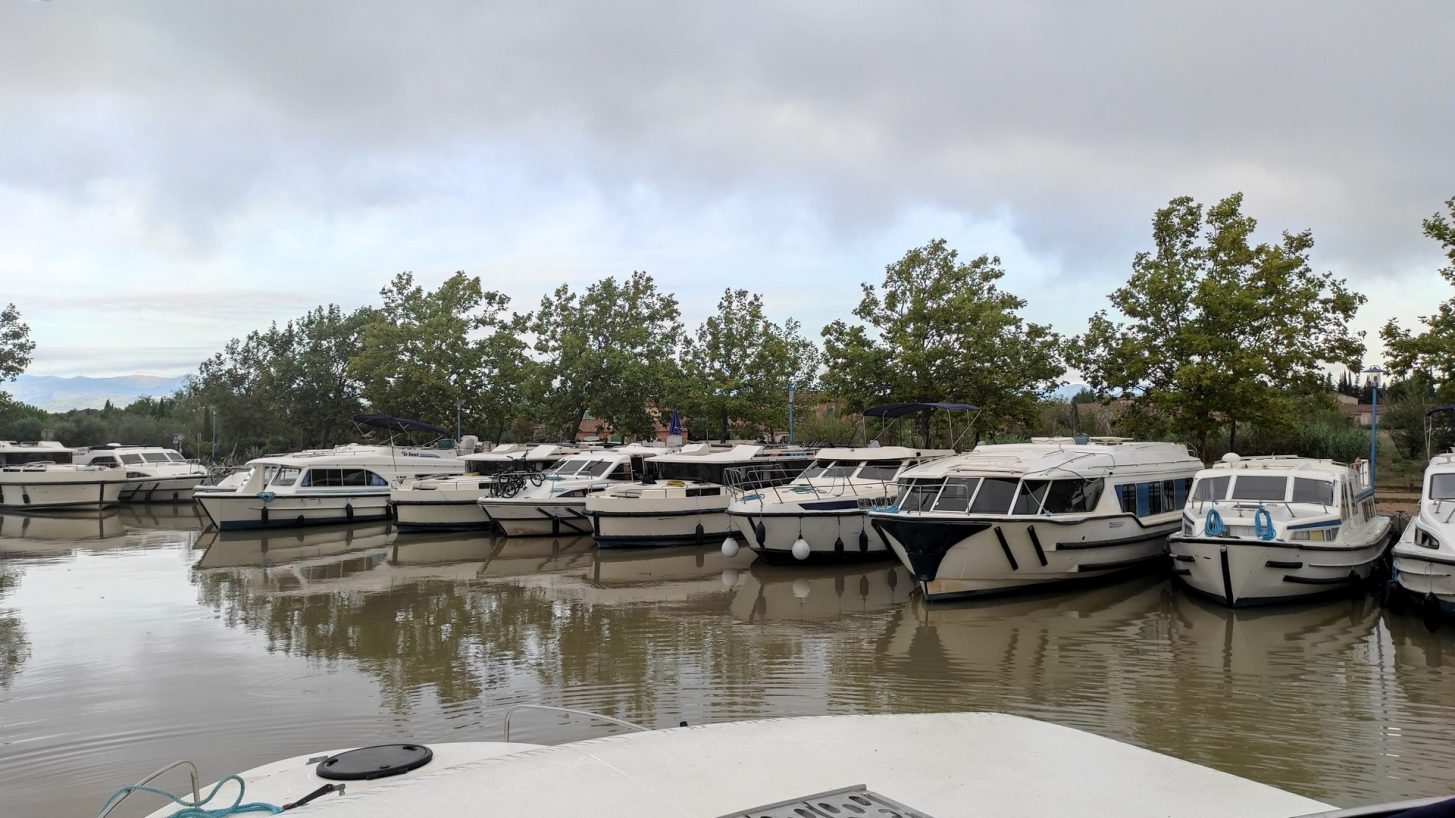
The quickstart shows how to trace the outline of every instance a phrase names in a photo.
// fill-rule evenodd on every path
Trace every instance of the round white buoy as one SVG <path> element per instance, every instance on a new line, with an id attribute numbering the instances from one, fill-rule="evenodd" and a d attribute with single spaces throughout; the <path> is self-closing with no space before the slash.
<path id="1" fill-rule="evenodd" d="M 723 542 L 721 548 L 721 552 L 725 557 L 730 558 L 735 557 L 739 551 L 739 546 L 734 538 L 728 537 Z"/>
<path id="2" fill-rule="evenodd" d="M 794 580 L 791 586 L 793 595 L 796 599 L 801 600 L 806 599 L 809 595 L 811 591 L 811 586 L 809 582 L 801 578 Z"/>
<path id="3" fill-rule="evenodd" d="M 808 543 L 801 536 L 793 543 L 791 552 L 795 559 L 802 561 L 807 559 L 811 554 L 811 549 Z"/>

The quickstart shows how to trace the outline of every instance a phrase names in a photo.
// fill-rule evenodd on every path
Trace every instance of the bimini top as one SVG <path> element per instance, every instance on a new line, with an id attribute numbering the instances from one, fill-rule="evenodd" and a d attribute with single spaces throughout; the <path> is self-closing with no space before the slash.
<path id="1" fill-rule="evenodd" d="M 1117 470 L 1175 466 L 1195 470 L 1203 466 L 1182 444 L 1157 442 L 1121 442 L 1110 445 L 1099 443 L 1032 442 L 1007 444 L 981 444 L 974 450 L 954 457 L 928 462 L 904 473 L 901 479 L 932 478 L 955 474 L 997 474 L 1052 478 L 1069 476 L 1090 478 L 1108 475 Z"/>
<path id="2" fill-rule="evenodd" d="M 402 432 L 420 431 L 433 433 L 442 437 L 449 437 L 451 433 L 440 427 L 413 419 L 357 414 L 352 417 L 355 423 L 391 431 Z"/>
<path id="3" fill-rule="evenodd" d="M 866 408 L 863 413 L 866 416 L 890 418 L 896 418 L 912 414 L 917 414 L 934 410 L 953 411 L 973 411 L 979 409 L 975 405 L 964 403 L 933 402 L 935 403 L 907 403 L 887 404 Z"/>
<path id="4" fill-rule="evenodd" d="M 557 460 L 580 453 L 581 449 L 553 444 L 541 444 L 532 446 L 525 444 L 502 444 L 489 451 L 465 455 L 460 458 L 467 462 L 539 461 Z"/>
<path id="5" fill-rule="evenodd" d="M 1439 413 L 1443 413 L 1447 412 L 1455 414 L 1455 404 L 1442 404 L 1430 408 L 1425 413 L 1427 417 L 1432 416 Z"/>
<path id="6" fill-rule="evenodd" d="M 747 463 L 775 458 L 807 458 L 813 454 L 811 450 L 800 448 L 787 449 L 771 448 L 762 444 L 734 444 L 729 446 L 709 443 L 683 445 L 680 451 L 655 457 L 653 462 L 662 463 Z"/>

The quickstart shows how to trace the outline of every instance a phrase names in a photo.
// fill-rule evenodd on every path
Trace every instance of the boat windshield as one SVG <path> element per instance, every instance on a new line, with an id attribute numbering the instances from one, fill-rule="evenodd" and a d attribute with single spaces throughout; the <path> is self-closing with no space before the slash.
<path id="1" fill-rule="evenodd" d="M 930 506 L 946 481 L 941 478 L 932 478 L 928 479 L 910 479 L 901 482 L 901 489 L 895 503 L 896 507 L 903 512 L 916 512 L 928 510 Z"/>
<path id="2" fill-rule="evenodd" d="M 611 461 L 605 460 L 594 460 L 582 458 L 576 458 L 565 462 L 554 471 L 557 475 L 572 477 L 596 477 L 605 474 L 611 467 Z"/>
<path id="3" fill-rule="evenodd" d="M 166 450 L 165 453 L 167 459 L 173 462 L 186 462 L 186 459 L 178 452 L 174 450 Z"/>
<path id="4" fill-rule="evenodd" d="M 894 480 L 900 468 L 900 463 L 896 461 L 872 461 L 865 463 L 856 476 L 860 479 L 882 481 L 886 482 Z"/>
<path id="5" fill-rule="evenodd" d="M 1292 502 L 1314 504 L 1329 506 L 1334 505 L 1335 487 L 1333 481 L 1296 477 L 1293 482 L 1293 489 Z"/>
<path id="6" fill-rule="evenodd" d="M 1201 478 L 1197 480 L 1192 493 L 1192 500 L 1221 500 L 1226 498 L 1228 486 L 1231 478 L 1227 476 L 1217 476 L 1213 477 Z"/>
<path id="7" fill-rule="evenodd" d="M 1441 500 L 1455 500 L 1455 473 L 1445 473 L 1431 475 L 1430 499 Z"/>
<path id="8" fill-rule="evenodd" d="M 1012 513 L 1017 515 L 1036 514 L 1067 514 L 1092 512 L 1098 503 L 1104 487 L 1103 479 L 1026 480 L 1022 482 Z"/>
<path id="9" fill-rule="evenodd" d="M 294 484 L 297 480 L 300 474 L 301 469 L 294 467 L 276 467 L 276 471 L 272 468 L 269 469 L 270 474 L 265 474 L 265 486 L 289 486 Z"/>
<path id="10" fill-rule="evenodd" d="M 802 476 L 806 478 L 845 478 L 850 477 L 863 461 L 816 461 L 803 472 Z"/>
<path id="11" fill-rule="evenodd" d="M 1233 485 L 1230 499 L 1239 500 L 1270 501 L 1283 501 L 1287 494 L 1288 477 L 1284 475 L 1269 475 L 1239 474 Z"/>
<path id="12" fill-rule="evenodd" d="M 154 463 L 162 463 L 169 462 L 169 459 L 164 452 L 146 452 L 141 455 L 147 462 Z"/>
<path id="13" fill-rule="evenodd" d="M 1009 511 L 1019 483 L 1018 478 L 986 478 L 981 481 L 981 486 L 975 497 L 970 509 L 971 513 L 1005 514 Z"/>

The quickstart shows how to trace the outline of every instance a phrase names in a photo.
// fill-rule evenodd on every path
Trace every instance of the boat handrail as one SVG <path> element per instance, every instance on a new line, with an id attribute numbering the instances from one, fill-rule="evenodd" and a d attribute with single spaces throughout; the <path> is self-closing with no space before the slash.
<path id="1" fill-rule="evenodd" d="M 518 704 L 508 709 L 504 715 L 503 724 L 503 741 L 510 742 L 512 716 L 519 710 L 534 710 L 563 713 L 583 716 L 626 727 L 641 732 L 649 732 L 650 728 L 618 718 L 588 711 L 558 706 L 535 704 Z"/>
<path id="2" fill-rule="evenodd" d="M 189 768 L 190 783 L 194 803 L 201 803 L 199 773 L 195 764 L 188 760 L 180 760 L 167 765 L 137 782 L 132 787 L 142 787 L 164 774 L 182 766 Z M 125 793 L 104 805 L 96 818 L 104 818 L 109 814 L 121 803 L 138 790 L 128 789 Z"/>

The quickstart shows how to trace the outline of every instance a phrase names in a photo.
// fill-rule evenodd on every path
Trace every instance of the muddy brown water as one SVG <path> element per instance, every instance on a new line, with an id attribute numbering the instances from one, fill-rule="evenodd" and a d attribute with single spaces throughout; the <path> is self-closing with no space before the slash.
<path id="1" fill-rule="evenodd" d="M 206 530 L 191 507 L 129 507 L 101 516 L 0 518 L 0 816 L 93 815 L 110 792 L 177 758 L 194 759 L 209 780 L 282 757 L 389 740 L 498 740 L 504 711 L 517 703 L 546 703 L 596 711 L 656 726 L 788 715 L 985 710 L 1020 714 L 1081 728 L 1340 805 L 1455 792 L 1455 626 L 1431 633 L 1417 618 L 1385 612 L 1373 598 L 1234 612 L 1192 598 L 1157 576 L 1071 592 L 927 607 L 895 563 L 839 568 L 768 567 L 698 548 L 600 552 L 583 539 L 494 540 L 460 535 L 401 535 L 384 525 L 222 535 Z M 554 715 L 522 713 L 513 722 L 516 740 L 553 743 L 603 734 L 611 729 Z"/>

